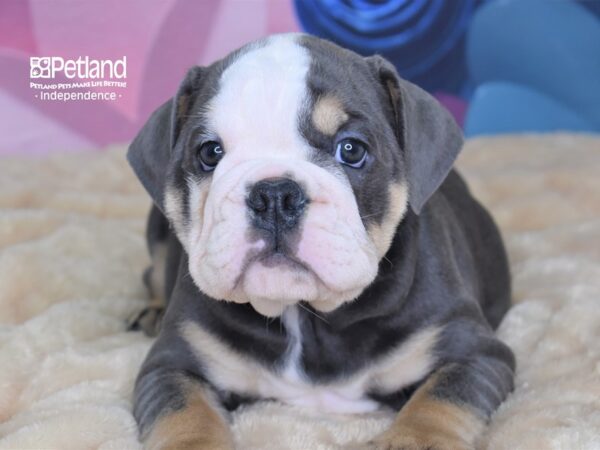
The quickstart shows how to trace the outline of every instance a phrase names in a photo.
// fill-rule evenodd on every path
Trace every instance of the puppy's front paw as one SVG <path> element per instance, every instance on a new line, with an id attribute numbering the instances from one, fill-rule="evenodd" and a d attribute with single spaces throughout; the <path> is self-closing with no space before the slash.
<path id="1" fill-rule="evenodd" d="M 157 335 L 160 329 L 165 310 L 164 306 L 159 306 L 151 305 L 133 314 L 127 321 L 127 331 L 137 331 L 142 330 L 147 335 L 152 337 Z"/>
<path id="2" fill-rule="evenodd" d="M 484 418 L 473 410 L 470 406 L 458 404 L 431 394 L 431 390 L 438 384 L 438 375 L 431 378 L 415 392 L 410 400 L 400 411 L 390 428 L 370 442 L 371 447 L 366 447 L 375 450 L 475 450 L 477 440 L 485 426 Z"/>
<path id="3" fill-rule="evenodd" d="M 145 445 L 145 450 L 233 450 L 233 446 L 229 442 L 225 442 L 222 440 L 215 440 L 208 438 L 196 438 L 186 439 L 176 440 L 172 442 L 162 444 L 157 446 L 155 445 Z"/>
<path id="4" fill-rule="evenodd" d="M 366 448 L 370 450 L 474 450 L 475 447 L 460 439 L 460 437 L 439 430 L 416 427 L 412 425 L 395 424 L 395 426 L 384 433 L 367 444 Z"/>

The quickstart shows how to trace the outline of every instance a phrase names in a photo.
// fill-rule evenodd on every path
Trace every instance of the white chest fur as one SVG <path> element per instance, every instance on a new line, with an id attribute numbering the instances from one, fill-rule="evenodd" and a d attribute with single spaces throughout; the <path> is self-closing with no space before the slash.
<path id="1" fill-rule="evenodd" d="M 182 328 L 183 335 L 190 344 L 198 358 L 202 361 L 209 379 L 220 389 L 266 398 L 276 399 L 288 404 L 299 405 L 322 412 L 341 413 L 360 413 L 372 411 L 379 407 L 378 403 L 366 396 L 367 393 L 375 390 L 382 393 L 390 393 L 416 382 L 428 373 L 435 362 L 430 351 L 435 342 L 440 329 L 428 328 L 413 335 L 400 346 L 353 375 L 328 384 L 314 384 L 307 380 L 300 365 L 300 359 L 302 352 L 302 336 L 296 307 L 290 307 L 283 313 L 282 320 L 290 337 L 286 358 L 285 369 L 275 372 L 235 351 L 211 334 L 192 322 L 185 323 Z"/>

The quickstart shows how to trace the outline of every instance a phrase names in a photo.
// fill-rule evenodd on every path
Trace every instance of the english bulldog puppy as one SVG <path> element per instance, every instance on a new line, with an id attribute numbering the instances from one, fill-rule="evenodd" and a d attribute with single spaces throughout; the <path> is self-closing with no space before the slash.
<path id="1" fill-rule="evenodd" d="M 323 40 L 302 34 L 277 35 L 249 44 L 207 67 L 191 68 L 174 97 L 155 111 L 128 149 L 129 162 L 154 202 L 148 225 L 148 241 L 153 264 L 146 278 L 157 301 L 136 320 L 135 327 L 158 317 L 166 304 L 160 332 L 141 369 L 135 386 L 134 413 L 147 449 L 231 449 L 234 445 L 228 426 L 229 412 L 245 402 L 276 401 L 334 413 L 364 413 L 386 407 L 399 412 L 392 426 L 363 448 L 382 449 L 472 449 L 490 416 L 513 388 L 514 358 L 510 349 L 496 338 L 493 332 L 510 305 L 510 281 L 506 254 L 497 227 L 452 167 L 464 141 L 450 114 L 423 90 L 399 77 L 392 65 L 380 56 L 364 57 Z"/>

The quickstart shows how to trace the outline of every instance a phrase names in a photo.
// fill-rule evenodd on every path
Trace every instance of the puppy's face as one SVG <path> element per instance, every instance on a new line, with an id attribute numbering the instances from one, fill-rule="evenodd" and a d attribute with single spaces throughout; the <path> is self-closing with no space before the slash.
<path id="1" fill-rule="evenodd" d="M 300 35 L 281 35 L 251 44 L 209 67 L 190 72 L 171 108 L 172 149 L 165 164 L 159 201 L 188 254 L 189 272 L 199 289 L 215 299 L 247 303 L 266 316 L 279 315 L 286 306 L 305 300 L 318 310 L 329 311 L 358 296 L 376 277 L 380 259 L 385 255 L 408 203 L 408 181 L 398 138 L 394 100 L 373 62 L 326 42 Z"/>

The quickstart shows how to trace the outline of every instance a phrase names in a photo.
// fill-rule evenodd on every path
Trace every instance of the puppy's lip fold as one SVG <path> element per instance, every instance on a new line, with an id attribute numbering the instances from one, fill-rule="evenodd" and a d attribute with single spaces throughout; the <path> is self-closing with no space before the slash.
<path id="1" fill-rule="evenodd" d="M 295 258 L 291 256 L 286 252 L 278 251 L 271 251 L 267 252 L 264 252 L 255 259 L 255 260 L 268 267 L 278 266 L 285 265 L 299 269 L 305 270 L 309 270 L 306 265 L 301 262 Z"/>
<path id="2" fill-rule="evenodd" d="M 309 273 L 317 281 L 322 285 L 333 292 L 337 292 L 336 287 L 329 284 L 314 270 L 305 262 L 292 255 L 288 252 L 284 251 L 265 250 L 256 255 L 248 261 L 237 280 L 235 286 L 237 287 L 242 281 L 249 267 L 253 264 L 258 263 L 266 267 L 284 267 L 293 269 L 300 272 Z"/>
<path id="3" fill-rule="evenodd" d="M 238 283 L 250 266 L 254 264 L 260 264 L 265 267 L 271 268 L 280 267 L 290 268 L 295 270 L 309 272 L 315 275 L 311 268 L 288 251 L 284 249 L 277 250 L 271 247 L 258 252 L 249 258 L 243 268 L 238 279 Z"/>

